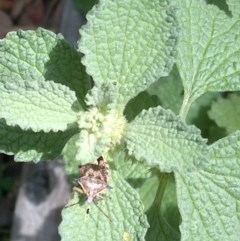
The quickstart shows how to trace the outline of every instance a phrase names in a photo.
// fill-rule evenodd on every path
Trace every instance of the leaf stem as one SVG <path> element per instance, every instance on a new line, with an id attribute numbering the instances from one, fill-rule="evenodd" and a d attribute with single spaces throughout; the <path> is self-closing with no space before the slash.
<path id="1" fill-rule="evenodd" d="M 186 120 L 186 118 L 192 103 L 193 102 L 190 96 L 191 95 L 186 94 L 186 96 L 184 93 L 184 97 L 182 105 L 180 110 L 179 115 L 183 120 Z"/>
<path id="2" fill-rule="evenodd" d="M 162 201 L 163 195 L 164 193 L 169 180 L 169 174 L 163 173 L 161 173 L 159 177 L 159 182 L 160 180 L 156 195 L 154 202 L 155 205 L 160 205 Z"/>

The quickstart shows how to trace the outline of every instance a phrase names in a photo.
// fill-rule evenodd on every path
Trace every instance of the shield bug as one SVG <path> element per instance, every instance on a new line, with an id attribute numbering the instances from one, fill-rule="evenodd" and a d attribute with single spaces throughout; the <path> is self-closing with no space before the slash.
<path id="1" fill-rule="evenodd" d="M 97 201 L 104 198 L 103 192 L 108 188 L 107 180 L 108 176 L 108 167 L 105 161 L 102 157 L 97 158 L 98 163 L 97 164 L 87 163 L 89 164 L 81 165 L 79 167 L 79 171 L 80 175 L 77 179 L 77 181 L 80 186 L 81 187 L 74 187 L 74 189 L 72 190 L 85 194 L 87 197 L 87 202 L 90 203 L 95 203 L 99 210 L 110 220 L 110 219 L 96 203 L 95 201 Z M 89 207 L 85 213 L 89 214 Z"/>
<path id="2" fill-rule="evenodd" d="M 83 193 L 87 196 L 87 202 L 90 203 L 94 201 L 94 200 L 98 200 L 103 198 L 103 191 L 105 191 L 106 190 L 108 186 L 107 182 L 108 172 L 108 168 L 106 163 L 102 157 L 99 157 L 97 161 L 98 161 L 98 164 L 93 164 L 89 163 L 84 165 L 79 166 L 79 169 L 80 175 L 77 181 L 80 186 L 80 188 L 76 187 L 73 189 L 78 192 Z"/>

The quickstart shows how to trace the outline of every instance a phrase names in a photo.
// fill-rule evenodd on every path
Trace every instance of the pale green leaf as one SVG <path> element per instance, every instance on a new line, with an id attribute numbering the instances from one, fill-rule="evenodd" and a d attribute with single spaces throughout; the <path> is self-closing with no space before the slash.
<path id="1" fill-rule="evenodd" d="M 59 156 L 66 142 L 70 139 L 72 135 L 77 132 L 77 129 L 71 129 L 64 132 L 51 132 L 47 133 L 41 132 L 35 132 L 28 130 L 24 131 L 18 127 L 7 126 L 4 120 L 0 120 L 0 152 L 11 155 L 15 155 L 15 161 L 32 161 L 37 162 L 41 160 L 53 159 Z"/>
<path id="2" fill-rule="evenodd" d="M 39 28 L 35 31 L 20 31 L 8 33 L 5 39 L 0 40 L 0 70 L 1 82 L 7 82 L 10 80 L 31 80 L 34 82 L 46 80 L 53 80 L 54 82 L 68 86 L 73 91 L 75 91 L 77 97 L 82 106 L 85 107 L 84 97 L 89 88 L 89 77 L 85 74 L 85 69 L 81 63 L 80 57 L 76 50 L 75 50 L 68 44 L 65 41 L 61 35 L 57 35 L 50 31 Z"/>
<path id="3" fill-rule="evenodd" d="M 211 109 L 208 113 L 211 119 L 212 119 L 216 122 L 219 127 L 224 127 L 227 131 L 227 133 L 231 133 L 237 130 L 240 130 L 240 96 L 237 94 L 230 94 L 227 98 L 219 97 L 216 102 L 213 103 Z"/>
<path id="4" fill-rule="evenodd" d="M 81 30 L 81 39 L 79 43 L 79 50 L 85 55 L 83 62 L 86 67 L 87 71 L 93 78 L 98 87 L 105 83 L 113 84 L 119 91 L 118 102 L 124 105 L 132 98 L 145 89 L 152 83 L 160 77 L 167 75 L 171 68 L 174 60 L 176 37 L 176 22 L 174 18 L 175 11 L 166 1 L 150 0 L 120 0 L 112 1 L 110 0 L 101 1 L 87 16 L 88 23 Z"/>
<path id="5" fill-rule="evenodd" d="M 76 160 L 81 161 L 81 163 L 85 164 L 92 161 L 92 160 L 96 159 L 100 156 L 101 156 L 104 151 L 105 145 L 105 141 L 104 143 L 105 138 L 104 136 L 100 136 L 100 138 L 98 138 L 92 133 L 90 133 L 86 130 L 81 130 L 80 134 L 79 134 L 78 138 L 75 143 L 77 150 L 75 157 Z"/>
<path id="6" fill-rule="evenodd" d="M 204 1 L 208 4 L 212 4 L 216 6 L 220 9 L 224 11 L 228 16 L 231 16 L 231 13 L 226 2 L 226 0 L 206 0 Z"/>
<path id="7" fill-rule="evenodd" d="M 185 168 L 188 169 L 194 168 L 194 160 L 202 159 L 206 148 L 205 140 L 201 138 L 199 130 L 193 126 L 188 126 L 180 120 L 181 119 L 169 110 L 166 110 L 159 106 L 160 107 L 151 108 L 146 111 L 142 111 L 133 121 L 129 123 L 125 131 L 123 138 L 127 144 L 128 151 L 138 160 L 146 160 L 149 165 L 154 166 L 158 166 L 162 172 L 181 171 Z"/>
<path id="8" fill-rule="evenodd" d="M 178 114 L 183 100 L 183 88 L 180 76 L 177 69 L 175 65 L 174 66 L 168 77 L 163 77 L 156 81 L 152 84 L 144 91 L 140 93 L 135 97 L 128 102 L 124 111 L 124 114 L 129 121 L 133 120 L 143 109 L 148 109 L 151 107 L 155 107 L 160 105 L 166 109 L 170 109 L 176 114 Z"/>
<path id="9" fill-rule="evenodd" d="M 50 81 L 46 81 L 42 80 L 34 81 L 14 79 L 0 82 L 0 91 L 1 95 L 0 106 L 0 117 L 6 119 L 6 123 L 13 126 L 18 125 L 24 130 L 31 129 L 34 131 L 63 131 L 74 126 L 77 121 L 77 116 L 81 108 L 73 91 L 72 91 L 66 86 Z"/>
<path id="10" fill-rule="evenodd" d="M 221 91 L 240 90 L 240 79 L 239 75 L 240 69 L 240 18 L 230 18 L 222 11 L 213 5 L 207 5 L 204 0 L 178 0 L 179 9 L 178 14 L 179 26 L 181 30 L 179 37 L 179 43 L 178 47 L 179 57 L 177 63 L 184 87 L 185 93 L 185 98 L 184 105 L 189 105 L 199 96 L 208 91 Z"/>
<path id="11" fill-rule="evenodd" d="M 64 147 L 62 154 L 65 164 L 64 166 L 65 172 L 69 175 L 77 174 L 80 171 L 76 168 L 81 164 L 83 164 L 78 159 L 77 161 L 76 156 L 78 149 L 76 145 L 76 142 L 79 138 L 80 133 L 77 133 L 69 139 L 69 140 Z M 93 159 L 92 161 L 94 161 Z"/>
<path id="12" fill-rule="evenodd" d="M 103 200 L 100 200 L 97 204 L 93 203 L 87 204 L 80 201 L 80 203 L 76 193 L 73 199 L 67 204 L 67 208 L 63 209 L 62 214 L 63 220 L 59 228 L 59 232 L 63 241 L 111 241 L 115 240 L 130 241 L 128 240 L 135 241 L 145 240 L 144 236 L 145 236 L 148 226 L 147 220 L 145 215 L 143 212 L 143 205 L 141 204 L 139 196 L 135 190 L 115 172 L 111 172 L 109 184 L 112 187 L 106 192 L 107 197 Z M 70 205 L 79 201 L 78 205 L 70 206 Z M 85 213 L 89 208 L 89 214 Z"/>
<path id="13" fill-rule="evenodd" d="M 180 240 L 180 234 L 179 230 L 180 216 L 177 205 L 176 196 L 175 184 L 173 180 L 169 174 L 161 174 L 159 180 L 157 187 L 158 188 L 157 193 L 155 200 L 153 204 L 147 213 L 148 220 L 151 225 L 147 232 L 146 239 L 148 241 L 176 241 Z"/>
<path id="14" fill-rule="evenodd" d="M 192 104 L 187 117 L 187 123 L 194 123 L 199 129 L 199 125 L 196 124 L 197 121 L 200 125 L 201 123 L 198 122 L 205 122 L 206 125 L 207 117 L 207 110 L 209 110 L 212 102 L 217 98 L 220 94 L 212 92 L 208 93 L 206 93 L 201 96 Z M 204 126 L 204 123 L 203 124 Z"/>
<path id="15" fill-rule="evenodd" d="M 76 6 L 80 11 L 82 13 L 85 15 L 94 5 L 95 4 L 99 1 L 97 0 L 75 0 L 74 2 Z"/>
<path id="16" fill-rule="evenodd" d="M 201 130 L 201 134 L 203 137 L 208 139 L 208 143 L 210 143 L 219 139 L 226 135 L 220 135 L 222 134 L 220 130 L 214 122 L 209 118 L 208 113 L 208 112 L 211 107 L 212 102 L 220 96 L 220 93 L 211 92 L 207 92 L 199 97 L 191 106 L 188 115 L 186 119 L 187 124 L 192 124 L 194 125 Z"/>
<path id="17" fill-rule="evenodd" d="M 195 172 L 188 172 L 183 175 L 175 174 L 177 185 L 177 195 L 179 207 L 182 219 L 182 223 L 180 227 L 181 233 L 181 241 L 200 241 L 204 240 L 213 241 L 225 240 L 232 241 L 238 241 L 240 236 L 240 191 L 239 187 L 240 179 L 240 132 L 237 132 L 225 138 L 220 140 L 209 147 L 210 155 L 210 162 L 201 162 L 201 169 Z"/>
<path id="18" fill-rule="evenodd" d="M 230 11 L 232 12 L 233 17 L 240 17 L 240 1 L 238 0 L 226 0 L 227 3 Z"/>
<path id="19" fill-rule="evenodd" d="M 145 212 L 149 209 L 153 202 L 155 198 L 158 187 L 159 182 L 159 178 L 155 174 L 155 172 L 159 173 L 160 170 L 150 169 L 145 162 L 141 162 L 137 161 L 134 157 L 130 156 L 124 151 L 117 147 L 110 155 L 110 160 L 109 165 L 112 169 L 117 170 L 120 175 L 133 187 L 137 189 L 144 206 L 144 210 Z"/>
<path id="20" fill-rule="evenodd" d="M 143 109 L 148 109 L 151 107 L 155 107 L 161 104 L 160 100 L 159 100 L 158 96 L 149 94 L 148 91 L 145 91 L 141 92 L 127 103 L 127 104 L 124 111 L 124 115 L 128 121 L 132 121 Z"/>
<path id="21" fill-rule="evenodd" d="M 166 109 L 170 109 L 176 114 L 178 114 L 183 100 L 183 88 L 181 78 L 177 69 L 175 65 L 174 66 L 172 70 L 169 75 L 169 76 L 161 78 L 157 81 L 152 84 L 147 90 L 147 93 L 154 96 L 157 96 L 160 101 L 162 106 Z"/>
<path id="22" fill-rule="evenodd" d="M 67 173 L 71 174 L 75 172 L 73 164 L 74 162 L 76 167 L 80 164 L 85 164 L 90 162 L 94 162 L 98 157 L 102 155 L 103 152 L 102 149 L 104 145 L 102 144 L 101 139 L 99 143 L 97 139 L 91 132 L 90 134 L 85 130 L 81 130 L 81 132 L 73 136 L 64 148 L 63 153 L 64 158 L 67 165 L 66 165 L 65 169 Z"/>
<path id="23" fill-rule="evenodd" d="M 151 206 L 152 205 L 156 195 L 159 183 L 159 178 L 155 175 L 153 175 L 145 180 L 145 181 L 139 189 L 139 194 L 143 203 L 144 207 L 144 211 L 146 212 Z"/>
<path id="24" fill-rule="evenodd" d="M 121 145 L 120 148 L 117 148 L 112 151 L 109 154 L 110 163 L 108 164 L 113 167 L 112 168 L 117 170 L 121 175 L 122 177 L 128 181 L 135 180 L 136 180 L 140 183 L 137 184 L 141 184 L 141 180 L 145 180 L 147 178 L 151 176 L 151 174 L 149 168 L 145 162 L 140 162 L 131 156 L 128 155 L 127 152 L 121 149 Z"/>

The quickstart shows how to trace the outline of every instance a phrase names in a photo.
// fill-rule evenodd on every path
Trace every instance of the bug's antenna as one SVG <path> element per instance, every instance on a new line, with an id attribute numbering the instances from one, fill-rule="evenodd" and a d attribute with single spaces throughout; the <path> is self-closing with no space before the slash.
<path id="1" fill-rule="evenodd" d="M 93 202 L 99 210 L 103 213 L 105 217 L 109 219 L 110 222 L 112 222 L 109 216 L 97 205 L 96 201 L 93 200 Z M 89 209 L 88 212 L 89 214 Z"/>

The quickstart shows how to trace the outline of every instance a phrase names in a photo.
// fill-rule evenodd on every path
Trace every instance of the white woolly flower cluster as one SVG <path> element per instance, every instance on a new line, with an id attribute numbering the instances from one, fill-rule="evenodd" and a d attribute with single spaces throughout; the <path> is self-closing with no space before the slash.
<path id="1" fill-rule="evenodd" d="M 98 108 L 94 107 L 87 111 L 81 116 L 78 121 L 79 128 L 81 129 L 81 140 L 79 140 L 77 145 L 79 148 L 78 156 L 83 158 L 83 153 L 85 153 L 84 156 L 86 156 L 86 152 L 88 152 L 88 156 L 91 152 L 93 156 L 97 156 L 106 152 L 110 149 L 116 145 L 120 143 L 123 133 L 126 122 L 125 118 L 122 114 L 115 110 L 111 110 L 103 114 Z"/>

